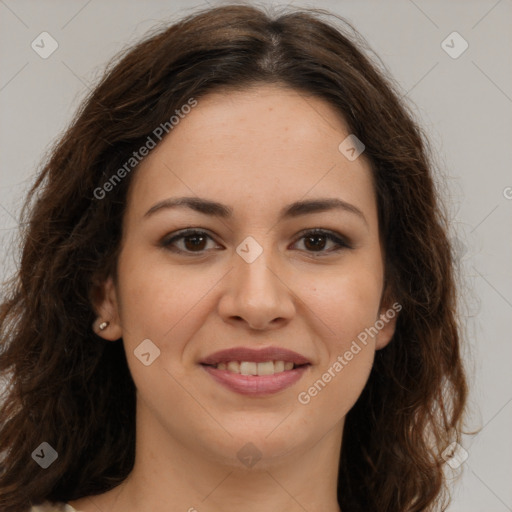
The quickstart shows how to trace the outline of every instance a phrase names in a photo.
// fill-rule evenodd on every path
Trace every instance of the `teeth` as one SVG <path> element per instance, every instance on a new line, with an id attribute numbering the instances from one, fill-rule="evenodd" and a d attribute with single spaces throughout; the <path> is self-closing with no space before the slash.
<path id="1" fill-rule="evenodd" d="M 257 364 L 257 374 L 261 376 L 262 375 L 272 375 L 275 373 L 275 369 L 274 364 L 271 360 L 267 362 L 261 362 Z"/>
<path id="2" fill-rule="evenodd" d="M 236 361 L 231 361 L 227 363 L 227 370 L 232 372 L 235 373 L 240 373 L 240 363 Z"/>
<path id="3" fill-rule="evenodd" d="M 240 374 L 245 375 L 257 375 L 258 373 L 258 363 L 252 362 L 240 362 Z"/>
<path id="4" fill-rule="evenodd" d="M 260 376 L 267 375 L 271 375 L 285 371 L 292 370 L 294 366 L 294 362 L 277 361 L 255 362 L 241 361 L 243 362 L 234 361 L 230 361 L 226 363 L 224 362 L 216 364 L 216 368 L 220 370 L 227 370 L 231 372 L 246 375 Z"/>
<path id="5" fill-rule="evenodd" d="M 284 361 L 274 361 L 274 373 L 278 373 L 284 371 L 285 367 L 285 365 Z M 293 366 L 293 363 L 292 364 Z"/>

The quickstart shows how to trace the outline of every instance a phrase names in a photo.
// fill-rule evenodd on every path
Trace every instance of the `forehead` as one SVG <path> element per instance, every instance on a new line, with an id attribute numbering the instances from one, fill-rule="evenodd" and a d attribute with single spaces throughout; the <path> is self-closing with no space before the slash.
<path id="1" fill-rule="evenodd" d="M 351 162 L 339 151 L 339 144 L 350 134 L 342 117 L 327 101 L 301 92 L 272 85 L 252 87 L 246 91 L 212 93 L 197 100 L 197 104 L 150 153 L 136 171 L 131 188 L 131 207 L 141 211 L 164 198 L 181 195 L 207 197 L 230 205 L 241 215 L 247 214 L 246 209 L 280 210 L 283 204 L 310 197 L 338 197 L 351 202 L 359 203 L 358 207 L 372 213 L 374 197 L 370 163 L 362 156 Z"/>

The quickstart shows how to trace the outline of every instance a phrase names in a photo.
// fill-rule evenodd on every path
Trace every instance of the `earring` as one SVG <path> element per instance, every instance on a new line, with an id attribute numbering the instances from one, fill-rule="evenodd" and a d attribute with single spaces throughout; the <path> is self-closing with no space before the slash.
<path id="1" fill-rule="evenodd" d="M 109 325 L 111 323 L 107 321 L 103 321 L 103 322 L 98 325 L 100 326 L 98 326 L 101 331 L 105 330 Z"/>

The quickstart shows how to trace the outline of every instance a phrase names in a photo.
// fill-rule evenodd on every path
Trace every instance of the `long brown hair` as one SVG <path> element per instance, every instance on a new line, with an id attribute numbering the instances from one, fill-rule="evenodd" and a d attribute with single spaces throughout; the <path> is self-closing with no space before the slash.
<path id="1" fill-rule="evenodd" d="M 52 150 L 28 196 L 22 215 L 22 255 L 18 273 L 5 286 L 6 296 L 0 310 L 1 359 L 0 370 L 8 379 L 0 412 L 0 508 L 5 512 L 18 512 L 44 500 L 67 501 L 104 492 L 123 482 L 133 467 L 135 450 L 135 389 L 121 344 L 106 343 L 92 331 L 94 291 L 104 278 L 115 271 L 127 192 L 135 167 L 104 194 L 98 192 L 163 123 L 192 98 L 196 100 L 213 91 L 243 90 L 258 83 L 275 83 L 324 99 L 340 113 L 350 130 L 365 144 L 365 156 L 372 162 L 381 234 L 385 250 L 385 278 L 394 299 L 402 305 L 393 340 L 377 353 L 369 380 L 360 398 L 347 415 L 339 467 L 338 498 L 342 510 L 390 512 L 437 510 L 447 502 L 442 451 L 460 436 L 467 391 L 459 347 L 453 255 L 447 235 L 447 221 L 434 184 L 431 152 L 426 138 L 391 79 L 372 58 L 362 37 L 343 18 L 333 15 L 344 27 L 323 19 L 331 13 L 317 9 L 289 10 L 274 16 L 259 8 L 238 5 L 213 8 L 195 13 L 149 36 L 115 60 L 82 105 L 71 126 Z M 43 471 L 30 455 L 42 442 L 48 442 L 58 453 L 58 461 Z"/>

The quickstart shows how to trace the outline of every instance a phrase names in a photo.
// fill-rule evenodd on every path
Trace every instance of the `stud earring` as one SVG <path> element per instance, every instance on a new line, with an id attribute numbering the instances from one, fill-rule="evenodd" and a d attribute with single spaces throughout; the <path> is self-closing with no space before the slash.
<path id="1" fill-rule="evenodd" d="M 105 330 L 109 325 L 111 323 L 107 321 L 103 321 L 103 322 L 98 325 L 100 326 L 98 326 L 101 331 Z"/>

